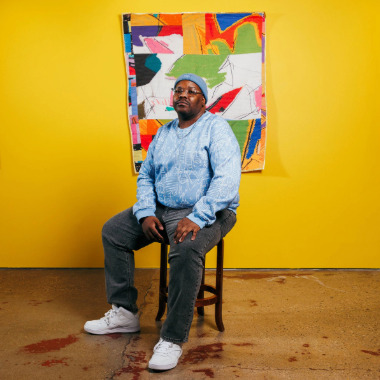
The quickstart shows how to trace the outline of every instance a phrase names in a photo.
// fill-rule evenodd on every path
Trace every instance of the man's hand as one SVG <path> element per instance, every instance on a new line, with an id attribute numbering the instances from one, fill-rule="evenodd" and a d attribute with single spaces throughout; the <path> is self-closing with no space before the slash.
<path id="1" fill-rule="evenodd" d="M 158 218 L 154 216 L 149 216 L 145 218 L 144 219 L 142 223 L 142 228 L 145 236 L 149 241 L 163 242 L 164 240 L 162 236 L 157 229 L 161 230 L 165 230 Z"/>
<path id="2" fill-rule="evenodd" d="M 187 235 L 188 233 L 192 231 L 192 235 L 191 240 L 195 240 L 197 233 L 200 229 L 200 227 L 189 219 L 186 217 L 179 221 L 177 228 L 174 235 L 174 241 L 175 243 L 179 243 L 183 241 Z"/>

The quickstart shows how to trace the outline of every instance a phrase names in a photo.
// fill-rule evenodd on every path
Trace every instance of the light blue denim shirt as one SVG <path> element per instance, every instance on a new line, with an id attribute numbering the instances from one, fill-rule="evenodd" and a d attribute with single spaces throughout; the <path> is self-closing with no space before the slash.
<path id="1" fill-rule="evenodd" d="M 137 202 L 133 207 L 134 214 L 138 220 L 144 217 L 155 215 L 156 201 L 167 207 L 178 209 L 188 208 L 192 207 L 192 213 L 187 217 L 202 228 L 207 225 L 211 225 L 216 219 L 215 213 L 227 208 L 235 212 L 239 204 L 239 188 L 241 173 L 241 155 L 238 143 L 228 123 L 222 118 L 206 111 L 192 126 L 181 130 L 178 126 L 178 119 L 173 120 L 160 128 L 149 147 L 147 156 L 141 167 L 137 182 Z"/>

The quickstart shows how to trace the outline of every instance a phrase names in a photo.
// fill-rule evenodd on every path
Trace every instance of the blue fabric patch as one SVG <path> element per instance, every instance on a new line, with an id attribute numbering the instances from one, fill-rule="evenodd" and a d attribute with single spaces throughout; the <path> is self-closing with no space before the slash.
<path id="1" fill-rule="evenodd" d="M 136 87 L 132 87 L 131 85 L 130 90 L 131 98 L 136 100 L 133 102 L 132 103 L 132 115 L 138 115 L 137 98 L 137 94 Z"/>
<path id="2" fill-rule="evenodd" d="M 131 35 L 129 34 L 124 34 L 124 38 L 125 52 L 132 52 L 131 45 Z"/>
<path id="3" fill-rule="evenodd" d="M 232 13 L 228 14 L 216 14 L 216 18 L 221 29 L 223 31 L 225 30 L 236 22 L 243 18 L 248 16 L 252 14 L 250 13 L 236 13 L 230 14 Z"/>
<path id="4" fill-rule="evenodd" d="M 256 147 L 258 141 L 261 137 L 261 118 L 255 120 L 255 125 L 253 130 L 251 134 L 251 137 L 249 142 L 248 151 L 246 157 L 248 159 L 252 156 Z"/>

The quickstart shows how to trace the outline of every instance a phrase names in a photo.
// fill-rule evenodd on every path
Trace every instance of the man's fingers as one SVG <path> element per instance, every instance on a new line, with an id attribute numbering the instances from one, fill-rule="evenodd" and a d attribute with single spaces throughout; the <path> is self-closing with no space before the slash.
<path id="1" fill-rule="evenodd" d="M 151 232 L 154 236 L 157 241 L 163 241 L 163 237 L 161 235 L 154 226 L 151 230 Z"/>
<path id="2" fill-rule="evenodd" d="M 179 242 L 182 242 L 190 231 L 185 230 L 182 234 L 179 240 Z"/>
<path id="3" fill-rule="evenodd" d="M 157 225 L 160 230 L 164 230 L 164 228 L 159 220 L 157 219 L 156 225 Z"/>
<path id="4" fill-rule="evenodd" d="M 157 217 L 153 216 L 150 216 L 145 218 L 143 222 L 143 230 L 145 235 L 148 240 L 161 242 L 164 240 L 162 235 L 158 232 L 157 228 L 160 230 L 164 230 L 163 226 Z"/>
<path id="5" fill-rule="evenodd" d="M 177 243 L 179 239 L 182 234 L 182 232 L 179 228 L 178 226 L 177 228 L 174 235 L 174 239 L 175 243 Z"/>
<path id="6" fill-rule="evenodd" d="M 185 240 L 186 236 L 192 231 L 192 235 L 191 240 L 194 240 L 200 228 L 197 224 L 185 217 L 181 220 L 179 222 L 177 226 L 177 228 L 174 234 L 174 241 L 175 243 L 179 243 Z"/>
<path id="7" fill-rule="evenodd" d="M 161 223 L 159 219 L 156 217 L 152 217 L 152 221 L 154 222 L 154 227 L 156 226 L 161 230 L 165 229 L 164 228 Z"/>
<path id="8" fill-rule="evenodd" d="M 148 239 L 148 240 L 152 241 L 156 240 L 154 238 L 154 236 L 149 229 L 145 232 L 147 233 L 145 234 Z"/>
<path id="9" fill-rule="evenodd" d="M 191 240 L 195 240 L 197 233 L 199 230 L 193 230 L 193 234 L 192 235 Z"/>

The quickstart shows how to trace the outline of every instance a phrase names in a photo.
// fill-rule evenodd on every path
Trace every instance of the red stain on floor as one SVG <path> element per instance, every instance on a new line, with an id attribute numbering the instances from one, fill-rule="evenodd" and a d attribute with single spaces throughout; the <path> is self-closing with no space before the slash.
<path id="1" fill-rule="evenodd" d="M 146 357 L 146 353 L 143 351 L 132 351 L 131 354 L 126 355 L 127 358 L 132 362 L 139 364 L 147 363 Z"/>
<path id="2" fill-rule="evenodd" d="M 380 356 L 380 348 L 377 352 L 373 351 L 365 350 L 360 350 L 364 353 L 365 353 L 375 356 Z"/>
<path id="3" fill-rule="evenodd" d="M 146 357 L 146 353 L 143 351 L 132 351 L 131 354 L 126 355 L 126 356 L 129 361 L 129 365 L 120 369 L 120 370 L 115 373 L 116 376 L 119 376 L 124 373 L 128 373 L 133 375 L 132 380 L 138 380 L 140 377 L 141 372 L 145 371 L 145 363 L 147 363 Z M 140 364 L 144 364 L 143 368 Z"/>
<path id="4" fill-rule="evenodd" d="M 290 362 L 293 362 L 297 361 L 296 357 L 292 357 L 288 358 L 289 363 Z"/>
<path id="5" fill-rule="evenodd" d="M 123 336 L 122 335 L 121 333 L 112 333 L 114 334 L 109 333 L 111 334 L 106 334 L 106 336 L 107 336 L 115 340 L 116 339 L 118 339 Z"/>
<path id="6" fill-rule="evenodd" d="M 258 306 L 257 301 L 253 300 L 250 300 L 251 306 Z"/>
<path id="7" fill-rule="evenodd" d="M 50 367 L 51 367 L 58 364 L 62 364 L 66 366 L 68 366 L 68 364 L 65 360 L 68 358 L 64 358 L 60 359 L 56 359 L 48 360 L 40 364 L 43 366 Z"/>
<path id="8" fill-rule="evenodd" d="M 31 300 L 27 303 L 32 306 L 37 306 L 42 304 L 43 303 L 47 303 L 52 302 L 51 298 L 50 300 L 46 300 L 42 301 L 36 300 L 32 299 L 34 300 Z"/>
<path id="9" fill-rule="evenodd" d="M 253 344 L 251 343 L 236 343 L 232 345 L 236 346 L 253 346 Z"/>
<path id="10" fill-rule="evenodd" d="M 308 344 L 303 344 L 303 347 L 310 347 L 310 345 Z"/>
<path id="11" fill-rule="evenodd" d="M 59 350 L 65 347 L 78 341 L 80 339 L 74 335 L 70 335 L 65 338 L 59 338 L 48 340 L 43 340 L 37 343 L 31 344 L 23 347 L 20 349 L 29 353 L 45 353 Z"/>
<path id="12" fill-rule="evenodd" d="M 205 360 L 209 358 L 216 359 L 221 358 L 220 352 L 222 352 L 224 343 L 216 343 L 212 344 L 206 345 L 201 345 L 193 349 L 189 349 L 188 353 L 182 358 L 182 363 L 196 364 Z"/>
<path id="13" fill-rule="evenodd" d="M 214 373 L 212 369 L 208 368 L 206 369 L 191 370 L 193 371 L 191 372 L 203 372 L 207 377 L 214 378 Z"/>
<path id="14" fill-rule="evenodd" d="M 31 300 L 27 303 L 32 306 L 37 306 L 43 303 L 40 301 L 35 300 Z"/>

